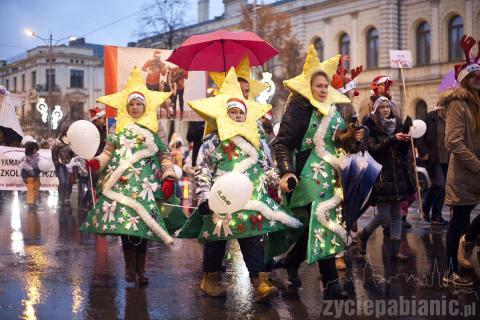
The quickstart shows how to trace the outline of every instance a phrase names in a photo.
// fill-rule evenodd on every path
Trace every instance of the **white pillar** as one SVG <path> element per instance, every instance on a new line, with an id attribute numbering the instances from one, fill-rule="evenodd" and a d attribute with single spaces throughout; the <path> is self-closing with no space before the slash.
<path id="1" fill-rule="evenodd" d="M 430 44 L 431 42 L 430 55 L 432 65 L 440 62 L 439 41 L 440 43 L 439 34 L 439 15 L 438 0 L 431 0 L 432 8 L 432 12 L 431 10 L 432 17 L 430 29 Z"/>

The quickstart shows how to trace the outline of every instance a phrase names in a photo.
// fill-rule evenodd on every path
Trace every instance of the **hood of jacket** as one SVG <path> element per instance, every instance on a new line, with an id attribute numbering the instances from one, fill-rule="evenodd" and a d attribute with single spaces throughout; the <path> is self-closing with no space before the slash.
<path id="1" fill-rule="evenodd" d="M 447 109 L 451 102 L 458 100 L 466 102 L 468 104 L 476 104 L 479 108 L 480 106 L 480 98 L 479 96 L 475 96 L 475 94 L 468 90 L 462 87 L 457 87 L 459 88 L 456 88 L 444 95 L 441 95 L 439 100 L 439 104 L 444 106 Z"/>

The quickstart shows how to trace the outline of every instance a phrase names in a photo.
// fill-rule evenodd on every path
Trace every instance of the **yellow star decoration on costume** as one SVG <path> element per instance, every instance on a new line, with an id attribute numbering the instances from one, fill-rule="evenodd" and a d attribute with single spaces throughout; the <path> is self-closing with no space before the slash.
<path id="1" fill-rule="evenodd" d="M 269 85 L 257 80 L 250 78 L 250 68 L 248 54 L 242 58 L 239 64 L 235 69 L 236 75 L 241 78 L 246 80 L 249 84 L 250 93 L 249 94 L 249 100 L 255 100 L 261 92 L 269 88 Z M 209 72 L 208 74 L 214 82 L 217 87 L 220 88 L 225 80 L 225 72 Z"/>
<path id="2" fill-rule="evenodd" d="M 259 135 L 257 127 L 257 120 L 271 108 L 271 106 L 257 103 L 256 102 L 244 99 L 234 68 L 232 67 L 229 71 L 218 93 L 215 97 L 206 98 L 188 102 L 189 106 L 196 112 L 212 127 L 218 127 L 219 140 L 224 141 L 238 135 L 243 137 L 247 140 L 257 149 L 259 148 Z M 226 103 L 231 98 L 241 99 L 247 107 L 247 116 L 245 122 L 240 123 L 233 120 L 228 117 Z"/>
<path id="3" fill-rule="evenodd" d="M 135 123 L 142 125 L 155 133 L 158 131 L 157 108 L 159 106 L 172 95 L 172 92 L 164 92 L 152 91 L 148 89 L 139 69 L 135 66 L 131 72 L 129 77 L 122 91 L 109 95 L 97 98 L 97 102 L 105 104 L 117 109 L 116 126 L 116 133 L 118 133 L 127 125 Z M 127 101 L 129 95 L 134 92 L 139 92 L 143 94 L 145 98 L 145 112 L 140 118 L 134 118 L 130 116 L 127 110 Z"/>
<path id="4" fill-rule="evenodd" d="M 301 95 L 310 101 L 310 102 L 321 114 L 326 115 L 328 114 L 330 106 L 337 103 L 351 103 L 351 100 L 341 93 L 340 93 L 329 85 L 328 88 L 328 95 L 325 102 L 320 102 L 313 97 L 311 90 L 311 78 L 313 74 L 319 71 L 323 71 L 327 74 L 329 82 L 330 81 L 337 68 L 340 56 L 340 55 L 335 56 L 320 63 L 317 53 L 313 45 L 310 45 L 305 64 L 304 65 L 302 74 L 290 79 L 284 81 L 284 86 L 288 88 L 291 92 L 295 92 Z"/>

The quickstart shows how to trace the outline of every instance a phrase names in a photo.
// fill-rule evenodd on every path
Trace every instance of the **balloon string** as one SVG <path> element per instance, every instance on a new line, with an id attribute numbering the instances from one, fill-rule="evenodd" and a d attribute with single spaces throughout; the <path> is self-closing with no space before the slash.
<path id="1" fill-rule="evenodd" d="M 92 178 L 91 168 L 89 166 L 88 170 L 89 170 L 90 183 L 91 189 L 90 189 L 91 191 L 93 203 L 96 203 L 95 194 L 93 187 L 93 183 Z"/>
<path id="2" fill-rule="evenodd" d="M 197 209 L 198 207 L 185 206 L 172 204 L 164 203 L 161 205 L 175 207 L 184 208 L 193 209 Z"/>

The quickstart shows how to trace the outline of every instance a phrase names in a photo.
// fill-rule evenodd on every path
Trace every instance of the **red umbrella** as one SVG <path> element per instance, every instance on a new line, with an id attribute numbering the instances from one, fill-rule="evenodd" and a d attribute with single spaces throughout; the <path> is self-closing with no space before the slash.
<path id="1" fill-rule="evenodd" d="M 279 52 L 268 43 L 252 32 L 232 32 L 224 30 L 220 30 L 210 33 L 190 36 L 182 45 L 173 51 L 171 56 L 166 60 L 186 70 L 209 71 L 215 71 L 219 72 L 228 70 L 232 66 L 236 67 L 244 56 L 248 55 L 251 66 L 261 65 L 279 53 Z"/>

